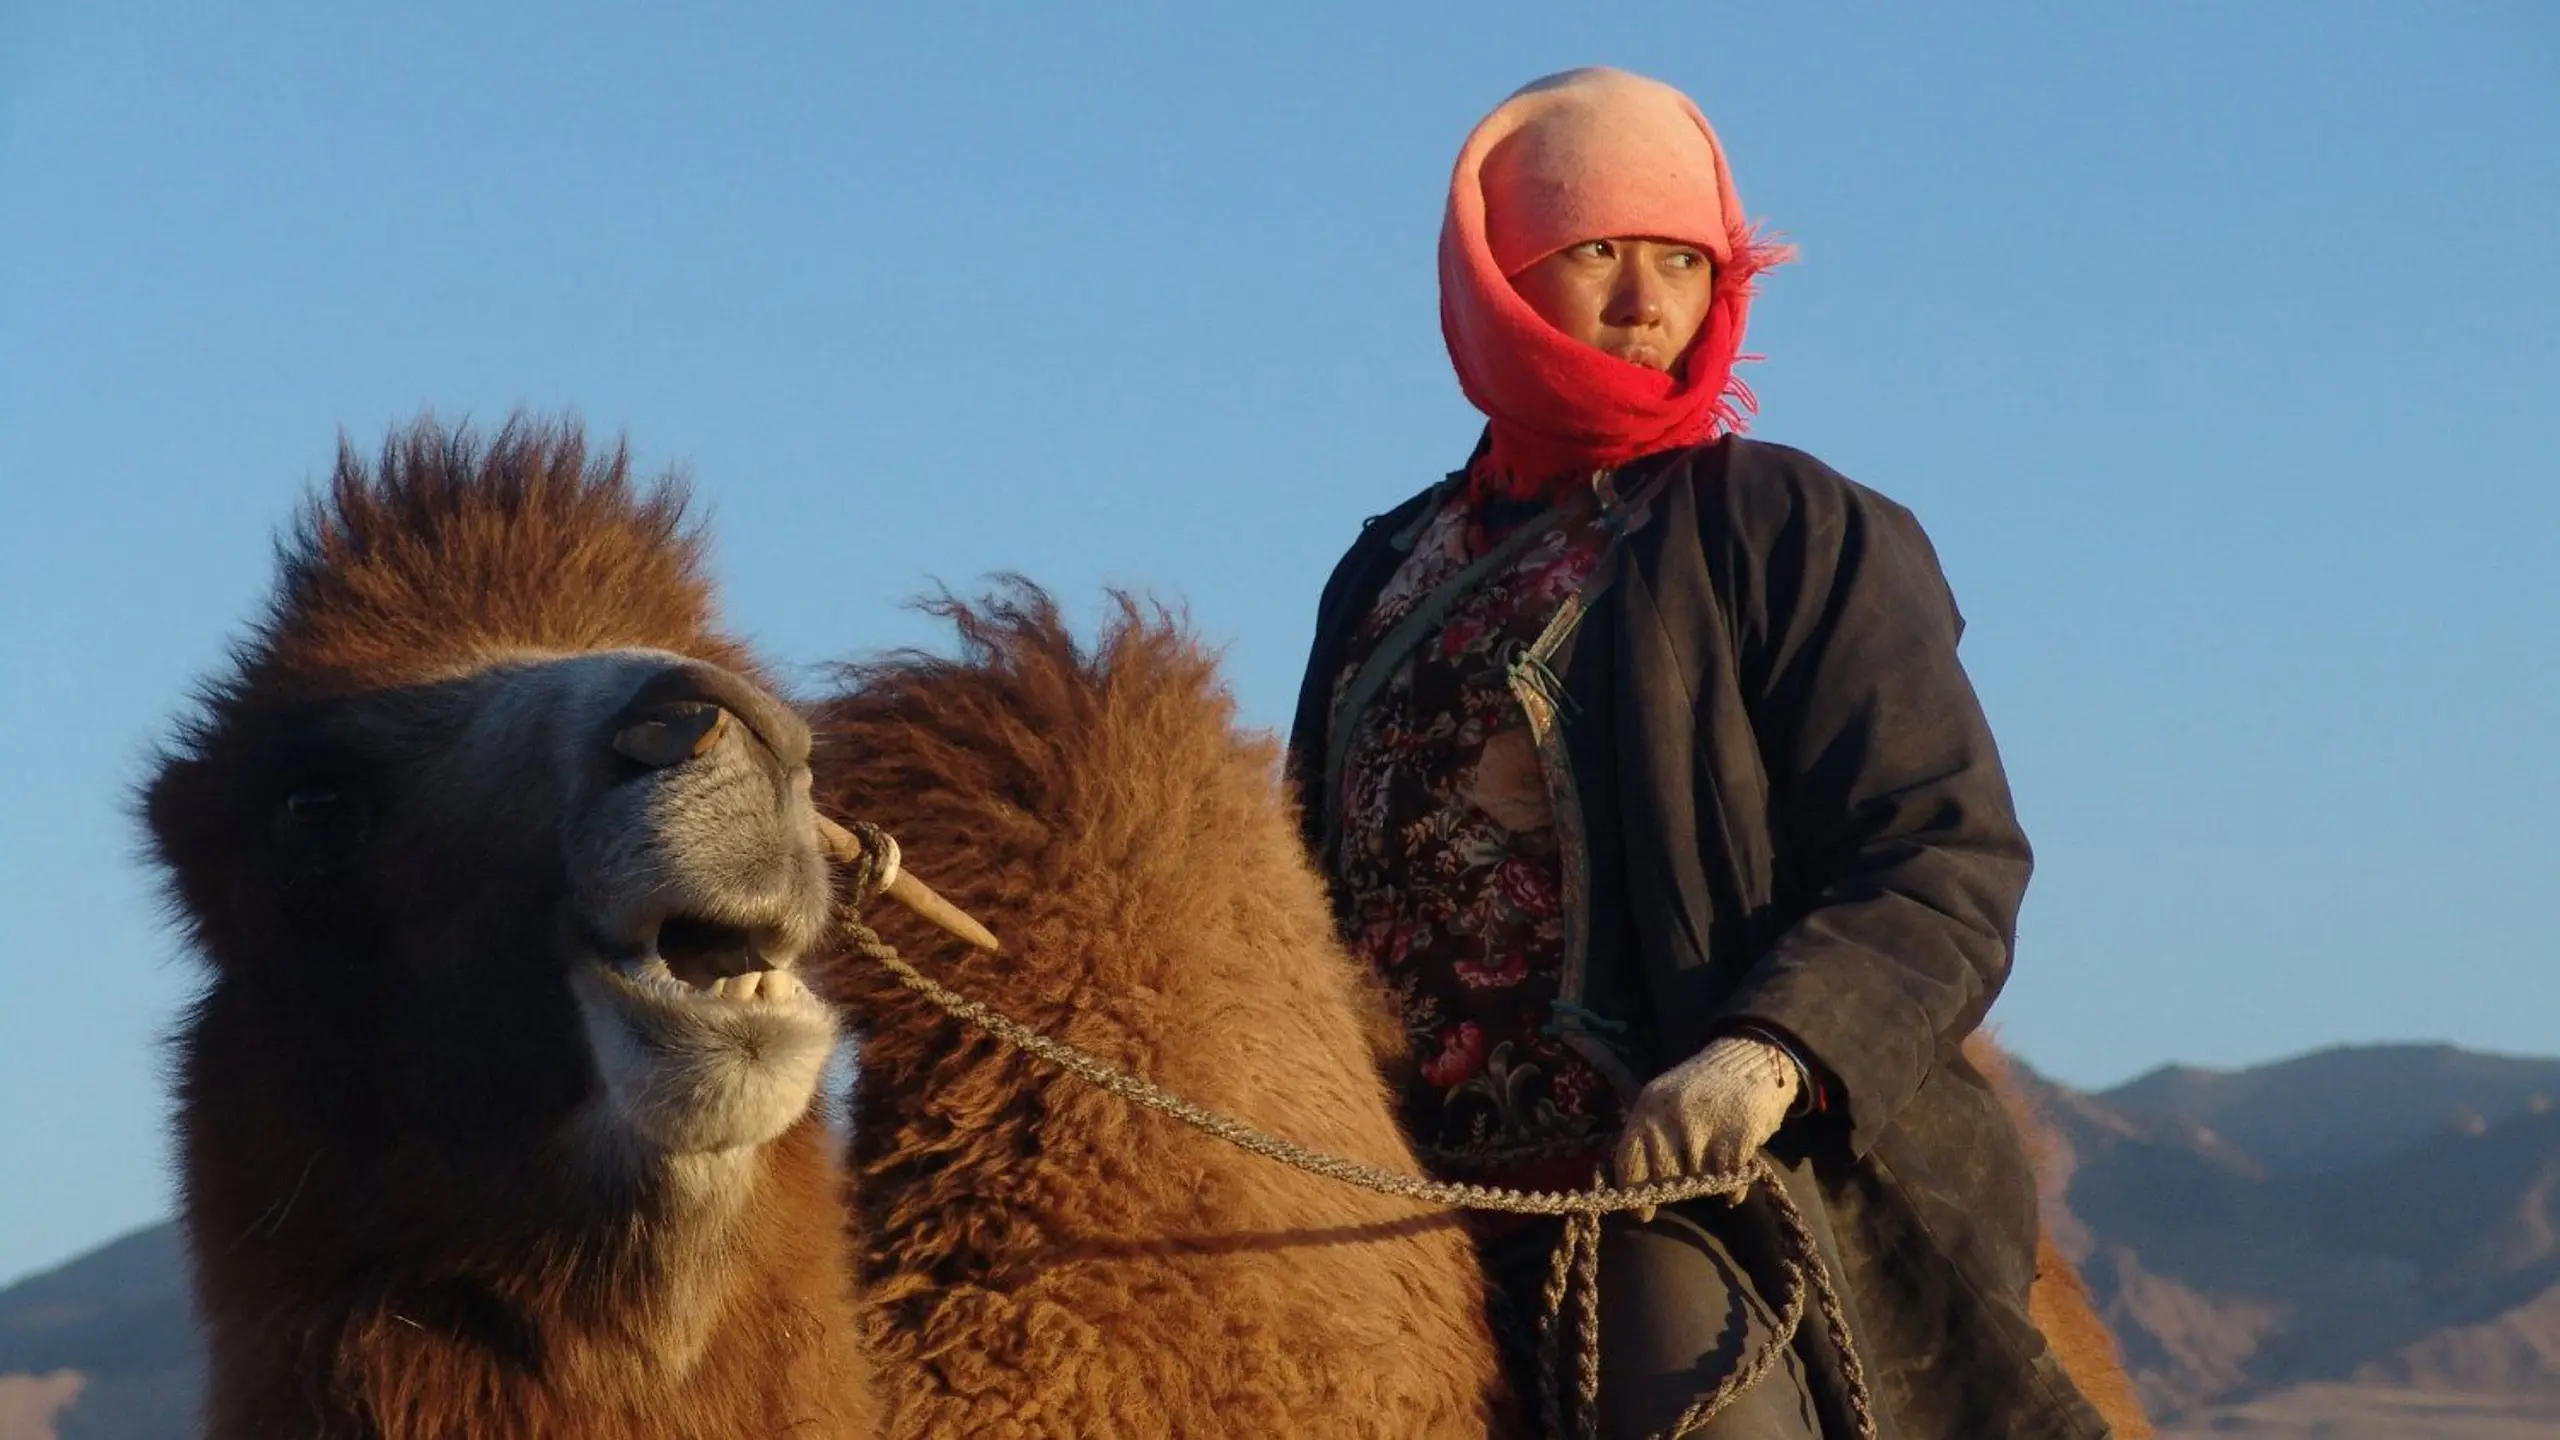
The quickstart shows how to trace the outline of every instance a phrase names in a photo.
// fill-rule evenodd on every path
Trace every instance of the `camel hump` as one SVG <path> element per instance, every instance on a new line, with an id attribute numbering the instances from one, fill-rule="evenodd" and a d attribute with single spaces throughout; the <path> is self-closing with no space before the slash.
<path id="1" fill-rule="evenodd" d="M 1280 778 L 1278 737 L 1236 726 L 1237 706 L 1213 648 L 1202 642 L 1179 609 L 1124 591 L 1107 592 L 1104 616 L 1090 644 L 1080 642 L 1051 594 L 1017 576 L 972 599 L 941 592 L 921 606 L 953 627 L 956 655 L 903 650 L 836 667 L 834 696 L 817 711 L 822 785 L 840 813 L 881 824 L 897 837 L 913 870 L 964 908 L 1013 908 L 1020 895 L 984 893 L 985 877 L 1001 872 L 1048 887 L 1093 885 L 1097 867 L 1171 904 L 1185 894 L 1224 895 L 1235 887 L 1216 875 L 1288 873 L 1306 868 L 1273 846 L 1295 846 Z"/>

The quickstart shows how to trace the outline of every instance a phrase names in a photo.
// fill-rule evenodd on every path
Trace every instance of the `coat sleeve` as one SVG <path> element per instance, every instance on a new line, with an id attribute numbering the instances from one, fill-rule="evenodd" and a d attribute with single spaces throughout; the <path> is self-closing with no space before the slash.
<path id="1" fill-rule="evenodd" d="M 1932 546 L 1909 511 L 1797 455 L 1765 483 L 1728 496 L 1722 551 L 1744 693 L 1769 779 L 1782 930 L 1722 1007 L 1721 1025 L 1766 1028 L 1790 1040 L 1827 1076 L 1825 1109 L 1846 1117 L 1852 1151 L 1862 1156 L 1914 1095 L 1941 1053 L 1977 1025 L 2010 971 L 2015 921 L 2032 862 L 1987 721 L 1956 652 L 1961 622 Z"/>

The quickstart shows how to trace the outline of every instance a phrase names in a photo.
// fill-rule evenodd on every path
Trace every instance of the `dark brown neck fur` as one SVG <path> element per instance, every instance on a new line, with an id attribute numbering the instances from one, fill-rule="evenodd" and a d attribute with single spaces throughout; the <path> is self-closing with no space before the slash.
<path id="1" fill-rule="evenodd" d="M 466 1436 L 723 1437 L 771 1434 L 867 1436 L 866 1373 L 856 1337 L 841 1193 L 826 1126 L 813 1116 L 761 1153 L 736 1158 L 747 1172 L 733 1199 L 692 1193 L 686 1177 L 663 1170 L 580 1187 L 576 1154 L 524 1161 L 514 1174 L 463 1174 L 445 1158 L 415 1146 L 349 1144 L 294 1118 L 299 1107 L 224 1047 L 220 1026 L 186 1060 L 190 1096 L 181 1114 L 187 1227 L 213 1363 L 208 1435 L 218 1440 L 295 1436 L 400 1440 Z M 225 1093 L 218 1105 L 197 1098 L 198 1078 L 220 1073 Z"/>

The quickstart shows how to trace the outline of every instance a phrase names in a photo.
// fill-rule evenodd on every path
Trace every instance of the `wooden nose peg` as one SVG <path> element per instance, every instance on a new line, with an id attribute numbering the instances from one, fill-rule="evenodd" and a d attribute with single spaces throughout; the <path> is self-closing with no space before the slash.
<path id="1" fill-rule="evenodd" d="M 987 928 L 904 869 L 894 840 L 890 840 L 879 893 L 894 900 L 922 918 L 968 944 L 990 952 L 1001 952 L 1001 944 Z M 816 821 L 821 840 L 837 861 L 850 863 L 863 857 L 862 843 L 850 831 L 821 815 Z"/>

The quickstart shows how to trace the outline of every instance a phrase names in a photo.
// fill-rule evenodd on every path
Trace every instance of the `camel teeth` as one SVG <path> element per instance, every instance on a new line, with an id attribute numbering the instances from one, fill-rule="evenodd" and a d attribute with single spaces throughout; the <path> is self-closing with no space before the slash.
<path id="1" fill-rule="evenodd" d="M 794 1003 L 808 996 L 806 986 L 788 971 L 776 969 L 743 972 L 737 975 L 718 977 L 709 985 L 696 992 L 712 999 L 733 1002 L 761 1001 L 776 1004 Z"/>
<path id="2" fill-rule="evenodd" d="M 628 981 L 669 1001 L 682 1002 L 760 1003 L 777 1006 L 804 1004 L 815 998 L 804 982 L 788 968 L 769 968 L 716 977 L 699 986 L 677 976 L 661 958 L 653 955 L 619 963 L 614 968 Z"/>

